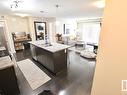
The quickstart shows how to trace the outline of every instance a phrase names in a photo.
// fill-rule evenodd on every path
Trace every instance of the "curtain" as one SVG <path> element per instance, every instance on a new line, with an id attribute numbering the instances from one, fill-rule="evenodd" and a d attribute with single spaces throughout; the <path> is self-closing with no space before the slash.
<path id="1" fill-rule="evenodd" d="M 79 29 L 81 33 L 80 32 L 81 36 L 81 39 L 87 43 L 94 43 L 98 44 L 99 40 L 100 30 L 100 23 L 98 22 L 81 22 L 83 23 L 79 23 Z"/>

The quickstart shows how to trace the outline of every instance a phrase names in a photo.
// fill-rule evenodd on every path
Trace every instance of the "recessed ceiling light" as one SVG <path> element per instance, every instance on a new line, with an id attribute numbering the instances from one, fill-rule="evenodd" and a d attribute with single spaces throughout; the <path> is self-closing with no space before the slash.
<path id="1" fill-rule="evenodd" d="M 94 1 L 93 5 L 99 8 L 104 8 L 105 6 L 105 0 L 100 0 L 95 2 Z"/>
<path id="2" fill-rule="evenodd" d="M 27 14 L 19 13 L 15 13 L 15 15 L 22 17 L 30 16 Z"/>

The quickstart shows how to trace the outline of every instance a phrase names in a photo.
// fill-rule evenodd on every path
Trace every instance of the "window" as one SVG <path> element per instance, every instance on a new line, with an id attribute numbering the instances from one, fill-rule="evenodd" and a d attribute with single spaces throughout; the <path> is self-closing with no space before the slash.
<path id="1" fill-rule="evenodd" d="M 90 43 L 94 43 L 98 44 L 99 40 L 100 30 L 100 23 L 98 22 L 94 22 L 90 21 L 92 22 L 85 22 L 79 23 L 79 28 L 81 29 L 79 29 L 81 33 L 80 34 L 81 39 L 87 43 L 90 42 Z"/>

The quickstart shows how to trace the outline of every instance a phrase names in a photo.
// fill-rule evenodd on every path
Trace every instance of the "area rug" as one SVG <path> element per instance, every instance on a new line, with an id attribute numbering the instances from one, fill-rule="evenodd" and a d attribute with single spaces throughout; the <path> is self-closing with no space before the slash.
<path id="1" fill-rule="evenodd" d="M 18 66 L 22 72 L 24 76 L 28 82 L 31 88 L 34 90 L 41 86 L 50 80 L 52 79 L 46 74 L 37 66 L 30 60 L 28 59 L 25 60 L 17 62 Z"/>

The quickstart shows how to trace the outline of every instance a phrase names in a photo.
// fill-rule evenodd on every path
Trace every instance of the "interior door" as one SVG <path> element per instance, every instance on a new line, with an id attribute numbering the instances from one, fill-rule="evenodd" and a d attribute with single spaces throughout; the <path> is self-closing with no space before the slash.
<path id="1" fill-rule="evenodd" d="M 4 25 L 0 23 L 0 56 L 8 55 L 7 40 L 6 42 L 5 32 Z"/>

